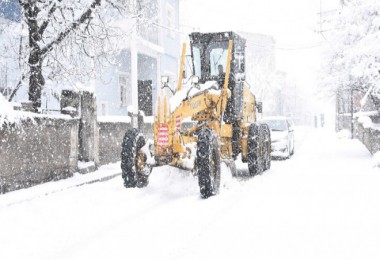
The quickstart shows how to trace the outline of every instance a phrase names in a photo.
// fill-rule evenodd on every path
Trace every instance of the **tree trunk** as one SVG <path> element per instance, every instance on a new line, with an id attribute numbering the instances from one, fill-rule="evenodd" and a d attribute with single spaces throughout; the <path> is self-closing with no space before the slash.
<path id="1" fill-rule="evenodd" d="M 41 105 L 41 98 L 42 88 L 45 83 L 42 73 L 42 66 L 43 58 L 41 49 L 40 45 L 42 36 L 39 30 L 39 26 L 37 22 L 38 14 L 40 11 L 35 2 L 29 1 L 31 2 L 21 3 L 25 10 L 26 21 L 28 25 L 29 33 L 29 46 L 30 50 L 28 63 L 30 69 L 29 84 L 29 101 L 32 101 L 33 112 L 38 112 L 38 109 Z"/>
<path id="2" fill-rule="evenodd" d="M 47 54 L 56 46 L 62 43 L 63 40 L 71 33 L 78 29 L 80 25 L 92 19 L 93 13 L 96 7 L 101 5 L 101 0 L 93 0 L 88 9 L 82 13 L 82 14 L 78 19 L 73 21 L 57 35 L 57 37 L 47 44 L 44 44 L 43 35 L 50 22 L 54 18 L 54 14 L 59 5 L 50 1 L 51 6 L 43 22 L 39 24 L 38 22 L 43 20 L 37 16 L 41 11 L 38 3 L 43 3 L 46 1 L 26 0 L 18 0 L 20 5 L 23 7 L 25 21 L 29 30 L 29 46 L 30 50 L 28 64 L 30 69 L 29 84 L 29 99 L 32 103 L 33 111 L 38 113 L 38 108 L 41 107 L 41 97 L 42 89 L 45 84 L 45 82 L 42 71 L 42 64 Z M 40 8 L 47 8 L 44 6 Z"/>
<path id="3" fill-rule="evenodd" d="M 37 113 L 38 112 L 38 108 L 41 107 L 41 97 L 42 87 L 44 86 L 45 82 L 42 72 L 42 58 L 40 54 L 40 50 L 35 50 L 30 53 L 29 63 L 30 67 L 29 88 L 29 101 L 31 101 L 32 102 L 33 112 Z"/>

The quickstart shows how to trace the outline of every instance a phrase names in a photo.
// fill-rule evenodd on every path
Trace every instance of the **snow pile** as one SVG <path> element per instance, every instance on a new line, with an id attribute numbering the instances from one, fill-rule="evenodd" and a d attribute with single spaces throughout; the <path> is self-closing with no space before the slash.
<path id="1" fill-rule="evenodd" d="M 205 91 L 205 90 L 212 89 L 218 90 L 218 85 L 216 81 L 209 81 L 199 85 L 199 88 L 195 87 L 191 84 L 185 84 L 181 90 L 176 92 L 174 96 L 170 98 L 170 102 L 171 112 L 174 112 L 180 105 L 184 99 L 193 97 Z"/>
<path id="2" fill-rule="evenodd" d="M 364 128 L 371 128 L 373 125 L 373 123 L 370 117 L 368 116 L 362 116 L 358 118 L 358 122 L 362 124 Z"/>
<path id="3" fill-rule="evenodd" d="M 154 116 L 144 116 L 143 120 L 144 118 L 144 123 L 146 123 L 153 124 L 154 122 Z"/>
<path id="4" fill-rule="evenodd" d="M 74 84 L 67 84 L 60 88 L 59 85 L 53 85 L 52 89 L 50 90 L 56 92 L 57 94 L 61 93 L 62 90 L 68 90 L 73 91 L 78 93 L 83 92 L 87 92 L 94 93 L 95 91 L 95 87 L 94 85 L 89 83 L 85 84 L 84 84 L 81 82 L 78 81 Z"/>
<path id="5" fill-rule="evenodd" d="M 340 130 L 337 134 L 337 138 L 340 139 L 347 139 L 351 138 L 351 134 L 349 130 L 345 129 Z"/>
<path id="6" fill-rule="evenodd" d="M 97 119 L 98 122 L 107 123 L 131 123 L 131 118 L 128 116 L 98 116 Z"/>
<path id="7" fill-rule="evenodd" d="M 30 119 L 33 123 L 34 121 L 35 123 L 34 118 L 39 117 L 37 118 L 41 118 L 62 119 L 69 120 L 72 118 L 68 115 L 63 115 L 61 114 L 55 115 L 39 114 L 30 112 L 22 111 L 17 111 L 13 109 L 13 103 L 7 101 L 1 93 L 0 94 L 0 129 L 6 124 L 14 124 L 18 127 L 20 125 L 22 120 Z"/>
<path id="8" fill-rule="evenodd" d="M 28 118 L 28 113 L 17 111 L 14 110 L 12 104 L 6 100 L 2 94 L 0 92 L 0 129 L 2 128 L 4 124 L 14 124 L 12 123 L 18 124 L 20 123 L 22 119 Z"/>
<path id="9" fill-rule="evenodd" d="M 372 162 L 373 167 L 380 167 L 380 151 L 377 152 L 373 155 Z"/>

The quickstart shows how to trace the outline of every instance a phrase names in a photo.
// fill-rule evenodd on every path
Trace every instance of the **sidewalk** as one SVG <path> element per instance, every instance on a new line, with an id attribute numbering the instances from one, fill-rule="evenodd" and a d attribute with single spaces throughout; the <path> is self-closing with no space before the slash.
<path id="1" fill-rule="evenodd" d="M 10 192 L 0 195 L 0 209 L 6 207 L 24 202 L 33 200 L 37 198 L 42 197 L 55 193 L 92 183 L 106 181 L 115 177 L 121 175 L 120 162 L 115 163 L 102 166 L 97 170 L 93 172 L 85 174 L 81 174 L 78 172 L 74 173 L 73 177 L 61 180 L 49 182 L 38 185 L 28 188 L 14 191 Z"/>

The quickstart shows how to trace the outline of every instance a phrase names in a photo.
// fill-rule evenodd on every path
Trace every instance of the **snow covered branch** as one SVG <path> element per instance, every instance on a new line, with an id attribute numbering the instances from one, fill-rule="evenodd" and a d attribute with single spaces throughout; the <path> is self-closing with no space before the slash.
<path id="1" fill-rule="evenodd" d="M 326 93 L 330 92 L 334 93 L 339 89 L 353 89 L 365 92 L 372 86 L 376 88 L 379 84 L 380 58 L 380 2 L 375 0 L 353 0 L 351 1 L 344 1 L 344 5 L 341 11 L 337 16 L 334 22 L 334 31 L 332 32 L 330 41 L 332 44 L 330 48 L 326 53 L 327 57 L 327 61 L 324 67 L 324 73 L 321 90 Z"/>

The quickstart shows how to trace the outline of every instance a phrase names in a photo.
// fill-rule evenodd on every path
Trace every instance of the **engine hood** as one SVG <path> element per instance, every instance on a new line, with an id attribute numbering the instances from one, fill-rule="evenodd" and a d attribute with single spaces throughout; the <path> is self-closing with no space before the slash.
<path id="1" fill-rule="evenodd" d="M 288 131 L 272 131 L 271 129 L 271 138 L 272 142 L 287 139 L 288 135 Z"/>

